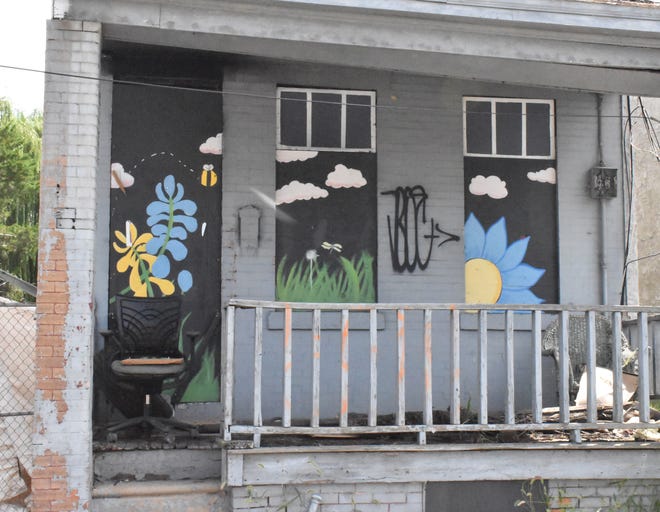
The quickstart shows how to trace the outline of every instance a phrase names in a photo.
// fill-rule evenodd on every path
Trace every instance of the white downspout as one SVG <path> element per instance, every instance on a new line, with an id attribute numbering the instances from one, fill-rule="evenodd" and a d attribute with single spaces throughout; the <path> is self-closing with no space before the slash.
<path id="1" fill-rule="evenodd" d="M 605 306 L 608 302 L 607 268 L 606 245 L 607 235 L 605 198 L 601 197 L 599 200 L 600 232 L 600 246 L 599 250 L 601 290 L 601 304 Z M 602 128 L 602 110 L 603 94 L 596 94 L 597 102 L 597 130 L 598 156 L 599 166 L 603 167 L 603 151 Z"/>
<path id="2" fill-rule="evenodd" d="M 319 495 L 315 494 L 311 496 L 311 497 L 307 512 L 317 512 L 319 506 L 322 502 L 322 497 Z"/>

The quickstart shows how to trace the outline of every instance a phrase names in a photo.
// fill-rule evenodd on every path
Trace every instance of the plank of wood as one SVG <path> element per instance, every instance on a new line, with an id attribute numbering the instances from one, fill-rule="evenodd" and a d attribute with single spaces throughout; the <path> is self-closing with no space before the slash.
<path id="1" fill-rule="evenodd" d="M 134 365 L 162 365 L 183 364 L 183 358 L 128 358 L 121 360 L 122 364 L 131 366 Z"/>

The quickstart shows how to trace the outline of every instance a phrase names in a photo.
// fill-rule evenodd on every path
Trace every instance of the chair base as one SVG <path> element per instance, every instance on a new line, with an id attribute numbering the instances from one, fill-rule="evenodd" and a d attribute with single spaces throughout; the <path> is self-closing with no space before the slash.
<path id="1" fill-rule="evenodd" d="M 173 418 L 156 417 L 151 415 L 151 397 L 147 393 L 143 407 L 143 413 L 141 416 L 130 418 L 110 426 L 106 428 L 107 438 L 107 442 L 116 442 L 118 437 L 116 432 L 133 427 L 140 426 L 150 431 L 157 430 L 165 434 L 166 440 L 173 440 L 172 430 L 175 429 L 188 432 L 195 438 L 199 435 L 198 428 L 191 424 L 179 421 Z"/>
<path id="2" fill-rule="evenodd" d="M 106 428 L 108 442 L 116 442 L 118 439 L 117 432 L 128 428 L 140 426 L 151 431 L 157 430 L 165 434 L 166 440 L 173 440 L 172 430 L 174 429 L 187 432 L 194 437 L 198 436 L 199 432 L 196 426 L 170 418 L 161 418 L 150 416 L 139 416 L 118 423 Z"/>

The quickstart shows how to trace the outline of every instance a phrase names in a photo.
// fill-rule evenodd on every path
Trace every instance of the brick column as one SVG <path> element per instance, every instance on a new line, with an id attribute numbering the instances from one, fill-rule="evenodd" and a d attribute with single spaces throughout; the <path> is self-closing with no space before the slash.
<path id="1" fill-rule="evenodd" d="M 41 187 L 39 267 L 37 306 L 37 337 L 36 356 L 37 386 L 34 427 L 33 511 L 81 511 L 90 508 L 93 469 L 92 448 L 92 368 L 94 337 L 93 279 L 99 111 L 101 28 L 99 23 L 54 20 L 49 22 L 47 32 L 46 69 L 50 72 L 76 76 L 46 75 Z"/>

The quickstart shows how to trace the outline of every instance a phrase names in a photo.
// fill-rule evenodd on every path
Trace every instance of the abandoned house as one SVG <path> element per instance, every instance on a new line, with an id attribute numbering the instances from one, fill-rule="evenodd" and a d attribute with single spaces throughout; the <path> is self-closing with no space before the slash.
<path id="1" fill-rule="evenodd" d="M 32 507 L 34 511 L 135 510 L 507 511 L 547 500 L 554 509 L 592 511 L 632 500 L 641 507 L 659 506 L 660 458 L 654 397 L 660 393 L 658 308 L 640 306 L 626 284 L 632 178 L 622 147 L 627 115 L 622 95 L 660 96 L 660 8 L 652 3 L 567 0 L 369 0 L 121 0 L 56 0 L 47 35 L 39 271 L 37 369 Z M 122 330 L 166 303 L 174 315 L 148 318 L 174 344 L 158 353 L 122 344 Z M 168 430 L 163 419 L 173 409 L 180 428 Z M 113 424 L 137 416 L 132 426 Z"/>

